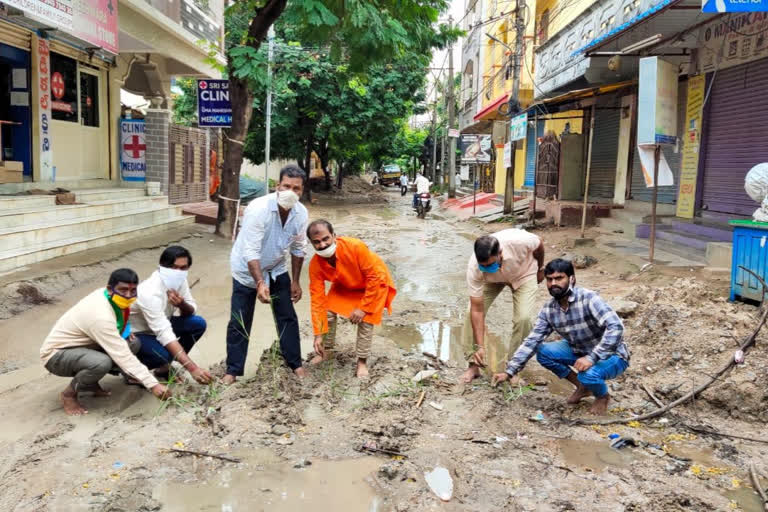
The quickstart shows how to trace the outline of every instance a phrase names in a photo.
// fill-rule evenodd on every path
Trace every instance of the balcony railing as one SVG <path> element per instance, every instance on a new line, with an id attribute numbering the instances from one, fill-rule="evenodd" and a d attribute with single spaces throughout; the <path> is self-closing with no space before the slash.
<path id="1" fill-rule="evenodd" d="M 221 49 L 223 36 L 223 2 L 219 0 L 144 0 L 150 5 L 165 15 L 196 38 L 211 42 Z"/>

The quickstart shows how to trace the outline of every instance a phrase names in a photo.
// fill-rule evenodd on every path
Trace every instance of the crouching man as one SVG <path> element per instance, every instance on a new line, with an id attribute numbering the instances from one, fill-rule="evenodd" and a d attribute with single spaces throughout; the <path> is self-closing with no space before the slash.
<path id="1" fill-rule="evenodd" d="M 356 377 L 363 378 L 368 376 L 367 358 L 370 352 L 374 326 L 381 323 L 384 309 L 391 311 L 391 305 L 396 294 L 392 278 L 384 262 L 359 239 L 348 237 L 337 237 L 331 224 L 324 220 L 316 220 L 308 226 L 307 235 L 317 253 L 311 260 L 309 268 L 312 319 L 315 337 L 314 348 L 317 355 L 311 363 L 316 364 L 329 358 L 335 341 L 338 315 L 346 317 L 357 326 L 356 353 L 357 357 Z M 325 282 L 331 282 L 331 288 L 326 295 Z"/>
<path id="2" fill-rule="evenodd" d="M 570 405 L 575 403 L 592 394 L 595 400 L 590 412 L 597 415 L 605 414 L 610 398 L 605 381 L 619 376 L 628 368 L 630 356 L 629 351 L 623 340 L 623 325 L 619 317 L 596 292 L 575 286 L 575 275 L 572 262 L 557 258 L 546 265 L 544 273 L 548 290 L 553 299 L 545 305 L 539 314 L 534 327 L 507 365 L 506 373 L 494 374 L 493 385 L 515 377 L 535 353 L 540 364 L 557 375 L 570 381 L 577 388 L 567 401 Z M 564 340 L 547 343 L 543 341 L 555 330 Z"/>
<path id="3" fill-rule="evenodd" d="M 198 383 L 207 384 L 211 382 L 212 376 L 208 371 L 199 367 L 187 354 L 206 331 L 206 321 L 200 316 L 196 315 L 197 305 L 191 293 L 187 278 L 189 269 L 192 264 L 192 256 L 186 248 L 179 246 L 169 246 L 161 255 L 158 268 L 150 277 L 139 284 L 136 303 L 131 306 L 131 314 L 133 329 L 142 344 L 137 355 L 139 360 L 150 369 L 154 370 L 155 376 L 162 381 L 168 381 L 171 364 L 174 360 L 178 361 Z M 177 310 L 179 315 L 173 316 Z"/>
<path id="4" fill-rule="evenodd" d="M 78 400 L 78 392 L 91 392 L 98 396 L 107 396 L 111 393 L 99 386 L 99 381 L 116 366 L 128 377 L 138 381 L 160 399 L 167 399 L 171 394 L 134 355 L 139 349 L 140 342 L 130 332 L 129 318 L 131 305 L 136 299 L 136 291 L 139 280 L 136 273 L 129 269 L 118 269 L 111 274 L 106 288 L 101 288 L 88 295 L 66 312 L 56 323 L 42 345 L 40 355 L 45 368 L 54 375 L 73 378 L 60 396 L 65 412 L 71 415 L 81 415 L 89 412 Z"/>

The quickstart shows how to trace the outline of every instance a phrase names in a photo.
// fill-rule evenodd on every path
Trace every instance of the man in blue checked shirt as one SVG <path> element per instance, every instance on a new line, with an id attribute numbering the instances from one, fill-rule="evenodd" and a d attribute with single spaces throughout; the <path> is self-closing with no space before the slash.
<path id="1" fill-rule="evenodd" d="M 620 376 L 629 365 L 630 353 L 623 339 L 623 325 L 619 317 L 596 292 L 575 286 L 575 275 L 572 262 L 557 258 L 545 266 L 544 273 L 548 290 L 553 299 L 541 309 L 533 329 L 508 363 L 506 372 L 493 375 L 493 385 L 512 379 L 522 370 L 530 358 L 535 354 L 539 363 L 559 377 L 566 379 L 576 386 L 576 390 L 566 401 L 570 404 L 575 404 L 591 394 L 596 398 L 590 412 L 597 415 L 605 415 L 610 398 L 605 381 Z M 560 341 L 544 343 L 545 339 L 554 331 L 564 338 Z"/>

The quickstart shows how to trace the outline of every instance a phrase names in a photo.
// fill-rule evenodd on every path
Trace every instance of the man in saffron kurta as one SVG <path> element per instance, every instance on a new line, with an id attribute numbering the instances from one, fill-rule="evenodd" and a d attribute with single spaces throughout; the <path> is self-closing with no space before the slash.
<path id="1" fill-rule="evenodd" d="M 324 220 L 316 220 L 309 225 L 307 235 L 316 250 L 309 267 L 312 321 L 315 335 L 314 346 L 317 355 L 312 362 L 318 363 L 329 358 L 335 339 L 337 319 L 340 314 L 358 326 L 356 347 L 357 359 L 356 376 L 361 377 L 368 376 L 367 360 L 372 342 L 373 326 L 381 323 L 384 308 L 391 312 L 391 305 L 396 294 L 392 278 L 384 262 L 359 239 L 347 237 L 336 237 L 332 225 Z M 326 293 L 325 281 L 332 283 L 330 290 Z"/>

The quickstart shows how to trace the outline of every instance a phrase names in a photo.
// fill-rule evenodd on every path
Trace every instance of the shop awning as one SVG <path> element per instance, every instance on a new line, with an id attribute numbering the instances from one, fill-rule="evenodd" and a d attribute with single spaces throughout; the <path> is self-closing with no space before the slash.
<path id="1" fill-rule="evenodd" d="M 498 107 L 509 99 L 509 94 L 504 94 L 496 99 L 480 111 L 473 117 L 475 121 L 491 119 L 499 119 L 504 118 L 498 112 Z"/>
<path id="2" fill-rule="evenodd" d="M 531 106 L 526 110 L 530 113 L 538 109 L 547 111 L 552 108 L 563 104 L 576 102 L 585 99 L 615 92 L 621 89 L 635 85 L 638 81 L 634 80 L 630 80 L 607 85 L 581 89 L 562 94 L 554 97 L 541 100 Z"/>

